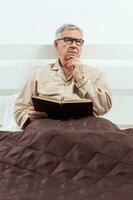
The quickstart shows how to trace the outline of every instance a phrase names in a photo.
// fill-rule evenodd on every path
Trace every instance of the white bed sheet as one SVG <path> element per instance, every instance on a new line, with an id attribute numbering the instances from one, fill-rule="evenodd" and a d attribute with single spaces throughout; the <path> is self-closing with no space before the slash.
<path id="1" fill-rule="evenodd" d="M 9 131 L 19 131 L 21 130 L 19 126 L 18 128 L 18 125 L 17 125 L 13 116 L 13 109 L 15 101 L 18 95 L 18 94 L 19 93 L 8 96 L 7 97 L 5 100 L 4 105 L 4 110 L 2 122 L 2 128 L 1 126 L 0 130 Z"/>

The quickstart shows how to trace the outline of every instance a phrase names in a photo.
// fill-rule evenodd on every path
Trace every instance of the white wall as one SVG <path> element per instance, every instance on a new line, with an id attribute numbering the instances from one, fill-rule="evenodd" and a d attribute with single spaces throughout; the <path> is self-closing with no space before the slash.
<path id="1" fill-rule="evenodd" d="M 68 0 L 7 0 L 0 0 L 0 44 L 52 44 L 54 38 L 54 34 L 57 27 L 64 23 L 74 23 L 80 26 L 84 30 L 86 43 L 97 44 L 129 44 L 133 43 L 133 30 L 132 26 L 133 22 L 133 14 L 132 10 L 133 6 L 133 0 Z"/>

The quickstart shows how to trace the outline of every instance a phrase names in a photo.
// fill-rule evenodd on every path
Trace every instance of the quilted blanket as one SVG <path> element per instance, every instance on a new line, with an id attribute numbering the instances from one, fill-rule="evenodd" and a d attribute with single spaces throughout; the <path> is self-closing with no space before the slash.
<path id="1" fill-rule="evenodd" d="M 116 125 L 105 119 L 93 117 L 87 117 L 89 118 L 76 119 L 63 121 L 59 120 L 45 119 L 33 121 L 24 131 L 11 133 L 12 132 L 0 132 L 0 200 L 72 200 L 128 200 L 133 199 L 133 129 L 124 130 L 120 130 Z"/>

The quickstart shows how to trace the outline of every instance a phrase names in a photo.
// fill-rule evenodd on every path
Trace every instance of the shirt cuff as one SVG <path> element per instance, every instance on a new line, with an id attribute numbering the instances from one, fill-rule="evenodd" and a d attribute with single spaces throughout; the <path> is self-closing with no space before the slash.
<path id="1" fill-rule="evenodd" d="M 31 122 L 30 118 L 26 118 L 28 119 L 24 122 L 22 129 L 24 130 Z"/>
<path id="2" fill-rule="evenodd" d="M 75 85 L 77 88 L 79 92 L 79 94 L 82 98 L 86 98 L 86 94 L 88 93 L 88 95 L 90 98 L 94 98 L 96 95 L 96 90 L 94 90 L 94 87 L 92 81 L 86 78 L 83 79 L 83 80 L 75 84 Z"/>
<path id="3" fill-rule="evenodd" d="M 84 77 L 81 81 L 77 82 L 75 82 L 76 87 L 79 88 L 83 86 L 88 82 L 88 78 L 86 78 Z"/>

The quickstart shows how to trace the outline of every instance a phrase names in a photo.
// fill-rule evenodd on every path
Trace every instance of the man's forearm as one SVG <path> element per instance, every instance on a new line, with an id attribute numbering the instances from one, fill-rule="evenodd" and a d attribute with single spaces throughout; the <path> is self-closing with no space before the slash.
<path id="1" fill-rule="evenodd" d="M 102 115 L 110 110 L 111 106 L 112 106 L 111 91 L 109 89 L 105 89 L 105 88 L 101 86 L 102 87 L 97 87 L 95 83 L 93 83 L 89 80 L 84 80 L 83 78 L 83 80 L 77 83 L 75 83 L 76 89 L 77 87 L 78 95 L 82 98 L 86 98 L 91 100 L 92 102 L 93 100 L 93 106 L 94 112 L 98 115 Z"/>

